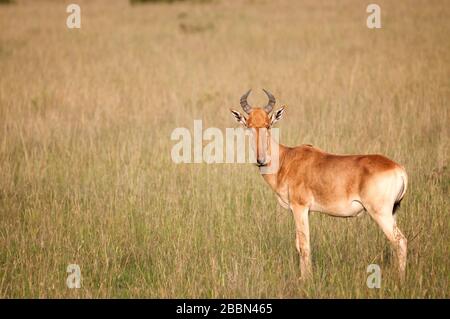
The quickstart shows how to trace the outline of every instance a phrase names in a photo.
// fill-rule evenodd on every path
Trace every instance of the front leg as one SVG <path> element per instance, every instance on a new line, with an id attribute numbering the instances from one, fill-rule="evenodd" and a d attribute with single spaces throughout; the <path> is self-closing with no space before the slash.
<path id="1" fill-rule="evenodd" d="M 310 244 L 309 219 L 309 209 L 306 205 L 292 204 L 291 206 L 295 222 L 296 230 L 296 247 L 300 257 L 301 280 L 305 280 L 310 278 L 312 274 Z"/>

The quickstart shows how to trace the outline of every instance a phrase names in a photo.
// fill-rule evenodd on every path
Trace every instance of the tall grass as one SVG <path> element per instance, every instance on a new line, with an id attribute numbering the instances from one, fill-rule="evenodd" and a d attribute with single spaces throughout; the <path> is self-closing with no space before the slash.
<path id="1" fill-rule="evenodd" d="M 0 8 L 0 296 L 5 297 L 360 297 L 414 298 L 449 297 L 449 97 L 450 6 L 438 1 L 378 1 L 382 9 L 382 30 L 366 29 L 365 3 L 358 1 L 280 1 L 222 1 L 201 5 L 179 2 L 172 5 L 132 6 L 126 1 L 81 1 L 82 29 L 67 30 L 64 2 L 28 1 Z M 370 218 L 338 219 L 313 213 L 311 223 L 314 280 L 309 284 L 300 283 L 292 215 L 278 206 L 274 196 L 251 164 L 174 164 L 170 158 L 172 130 L 177 127 L 192 127 L 194 119 L 202 119 L 205 127 L 233 127 L 235 123 L 227 108 L 238 107 L 239 96 L 249 88 L 267 88 L 288 108 L 281 124 L 281 141 L 289 146 L 308 142 L 332 153 L 383 153 L 406 167 L 411 182 L 398 217 L 398 224 L 410 241 L 406 283 L 399 286 L 386 238 Z M 366 288 L 366 267 L 373 262 L 382 267 L 382 289 Z M 66 288 L 67 264 L 79 264 L 83 278 L 81 290 Z M 249 100 L 255 105 L 267 102 L 264 95 L 256 92 Z M 185 32 L 181 25 L 192 26 L 199 32 Z"/>

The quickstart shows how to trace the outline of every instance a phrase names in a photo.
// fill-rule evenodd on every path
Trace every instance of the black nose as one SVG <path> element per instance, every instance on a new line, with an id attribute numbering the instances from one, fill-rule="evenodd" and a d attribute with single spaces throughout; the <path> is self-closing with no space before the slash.
<path id="1" fill-rule="evenodd" d="M 264 164 L 264 160 L 257 159 L 257 163 L 260 165 L 263 165 Z"/>

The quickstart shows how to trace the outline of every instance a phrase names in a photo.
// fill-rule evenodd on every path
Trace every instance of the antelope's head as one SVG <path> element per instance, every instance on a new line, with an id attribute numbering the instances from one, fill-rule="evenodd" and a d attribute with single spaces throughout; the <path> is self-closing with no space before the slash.
<path id="1" fill-rule="evenodd" d="M 240 104 L 247 116 L 243 115 L 236 110 L 230 109 L 236 120 L 246 128 L 252 130 L 252 146 L 255 153 L 258 166 L 265 166 L 270 163 L 271 141 L 271 129 L 274 124 L 281 119 L 284 111 L 284 106 L 271 114 L 276 102 L 275 97 L 269 92 L 263 89 L 269 100 L 266 106 L 262 107 L 253 107 L 248 104 L 247 99 L 251 91 L 251 89 L 241 97 Z"/>

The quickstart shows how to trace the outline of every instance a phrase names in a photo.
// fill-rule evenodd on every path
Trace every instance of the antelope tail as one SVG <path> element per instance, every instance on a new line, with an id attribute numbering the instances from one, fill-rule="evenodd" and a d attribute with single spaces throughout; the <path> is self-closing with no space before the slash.
<path id="1" fill-rule="evenodd" d="M 399 208 L 400 208 L 401 202 L 406 192 L 408 180 L 407 175 L 403 167 L 402 168 L 402 172 L 401 170 L 400 176 L 402 180 L 402 185 L 397 198 L 394 204 L 393 209 L 393 214 L 394 216 Z"/>

